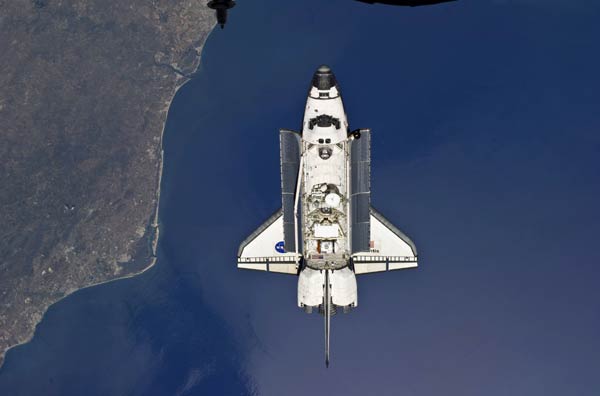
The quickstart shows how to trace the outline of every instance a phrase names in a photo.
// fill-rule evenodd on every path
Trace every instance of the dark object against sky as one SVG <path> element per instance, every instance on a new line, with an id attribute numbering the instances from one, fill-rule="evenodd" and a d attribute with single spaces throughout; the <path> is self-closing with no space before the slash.
<path id="1" fill-rule="evenodd" d="M 236 3 L 232 0 L 212 0 L 206 5 L 210 8 L 216 10 L 216 15 L 218 23 L 221 27 L 223 29 L 226 23 L 227 19 L 227 14 L 228 10 L 234 7 Z"/>
<path id="2" fill-rule="evenodd" d="M 431 5 L 448 2 L 452 2 L 457 0 L 356 0 L 364 3 L 373 4 L 378 3 L 390 5 L 404 6 L 408 6 L 412 7 L 419 6 Z"/>

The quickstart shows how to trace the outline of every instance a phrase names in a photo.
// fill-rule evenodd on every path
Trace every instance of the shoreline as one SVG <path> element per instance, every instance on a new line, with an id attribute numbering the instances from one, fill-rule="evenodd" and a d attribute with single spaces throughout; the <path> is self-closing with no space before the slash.
<path id="1" fill-rule="evenodd" d="M 150 225 L 155 230 L 151 244 L 152 250 L 152 255 L 147 266 L 138 271 L 96 283 L 84 286 L 67 293 L 59 299 L 50 304 L 45 310 L 36 324 L 32 333 L 25 341 L 12 345 L 3 351 L 0 351 L 0 373 L 6 360 L 6 355 L 13 349 L 26 344 L 33 340 L 37 332 L 38 325 L 43 321 L 49 308 L 82 290 L 107 284 L 113 282 L 132 278 L 140 275 L 155 267 L 157 260 L 157 250 L 160 234 L 159 212 L 164 162 L 164 137 L 168 114 L 174 99 L 179 90 L 193 78 L 198 73 L 202 59 L 202 55 L 206 41 L 216 26 L 216 21 L 206 35 L 199 43 L 199 46 L 194 48 L 198 51 L 198 56 L 194 67 L 194 71 L 187 77 L 177 73 L 173 72 L 176 76 L 175 87 L 168 104 L 163 110 L 165 114 L 158 147 L 160 150 L 157 181 L 156 199 L 156 203 L 153 217 L 151 217 Z"/>
<path id="2" fill-rule="evenodd" d="M 36 334 L 37 330 L 37 326 L 44 320 L 45 316 L 48 311 L 50 307 L 74 295 L 78 292 L 86 289 L 99 286 L 113 282 L 127 279 L 135 277 L 140 275 L 144 273 L 148 270 L 154 267 L 157 261 L 155 256 L 150 262 L 148 266 L 137 272 L 125 275 L 121 277 L 111 279 L 90 285 L 84 286 L 69 293 L 62 297 L 58 300 L 48 306 L 44 313 L 36 325 L 31 337 L 24 341 L 20 343 L 13 345 L 8 348 L 2 353 L 0 355 L 0 373 L 5 362 L 7 353 L 13 349 L 26 344 L 33 340 Z"/>

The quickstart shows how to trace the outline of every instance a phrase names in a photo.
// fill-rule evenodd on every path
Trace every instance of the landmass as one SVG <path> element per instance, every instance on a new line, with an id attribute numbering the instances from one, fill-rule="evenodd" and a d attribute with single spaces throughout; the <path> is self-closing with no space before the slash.
<path id="1" fill-rule="evenodd" d="M 162 158 L 162 135 L 170 103 L 176 91 L 197 69 L 203 44 L 215 24 L 213 11 L 206 9 L 206 0 L 0 0 L 0 174 L 0 234 L 0 367 L 8 348 L 28 341 L 49 305 L 81 288 L 140 273 L 154 264 L 158 233 L 157 216 Z"/>

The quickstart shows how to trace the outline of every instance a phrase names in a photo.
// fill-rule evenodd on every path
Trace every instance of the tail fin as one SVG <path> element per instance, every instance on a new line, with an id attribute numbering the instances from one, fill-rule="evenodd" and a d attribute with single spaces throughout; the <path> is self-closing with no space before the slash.
<path id="1" fill-rule="evenodd" d="M 324 293 L 324 306 L 325 334 L 325 363 L 327 368 L 329 367 L 330 349 L 330 333 L 331 311 L 331 300 L 330 291 L 329 270 L 325 270 Z"/>

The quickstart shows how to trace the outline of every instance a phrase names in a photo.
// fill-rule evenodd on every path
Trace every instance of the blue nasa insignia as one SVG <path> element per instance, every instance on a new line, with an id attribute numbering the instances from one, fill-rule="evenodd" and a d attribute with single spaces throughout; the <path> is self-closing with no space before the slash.
<path id="1" fill-rule="evenodd" d="M 284 242 L 285 241 L 280 241 L 275 244 L 275 250 L 279 253 L 285 253 Z"/>

